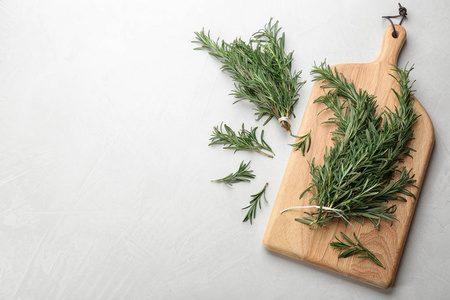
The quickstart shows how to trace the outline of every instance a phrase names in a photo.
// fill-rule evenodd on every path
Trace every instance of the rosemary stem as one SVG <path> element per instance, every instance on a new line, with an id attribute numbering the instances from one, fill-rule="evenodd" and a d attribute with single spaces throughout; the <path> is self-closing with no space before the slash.
<path id="1" fill-rule="evenodd" d="M 273 158 L 273 156 L 262 151 L 258 149 L 255 149 L 255 151 L 261 154 L 268 156 L 269 158 Z"/>

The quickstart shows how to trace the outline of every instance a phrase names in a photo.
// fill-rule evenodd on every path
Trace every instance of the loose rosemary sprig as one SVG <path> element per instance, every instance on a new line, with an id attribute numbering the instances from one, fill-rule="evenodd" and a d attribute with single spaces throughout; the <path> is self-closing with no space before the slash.
<path id="1" fill-rule="evenodd" d="M 298 139 L 298 142 L 293 144 L 288 144 L 293 147 L 295 151 L 301 151 L 303 156 L 305 156 L 305 153 L 309 152 L 311 144 L 311 129 L 308 133 L 302 136 L 298 136 L 294 135 L 291 136 Z"/>
<path id="2" fill-rule="evenodd" d="M 235 82 L 235 88 L 231 93 L 238 99 L 235 103 L 245 99 L 255 104 L 256 115 L 258 121 L 264 116 L 268 116 L 264 125 L 275 116 L 286 130 L 290 132 L 290 123 L 289 118 L 293 115 L 293 108 L 298 100 L 298 93 L 305 82 L 299 82 L 301 72 L 291 71 L 293 58 L 293 52 L 285 54 L 285 33 L 279 34 L 281 29 L 278 25 L 278 21 L 272 24 L 272 18 L 263 29 L 253 34 L 248 43 L 239 38 L 235 39 L 232 43 L 212 39 L 208 30 L 206 34 L 203 28 L 200 32 L 195 32 L 196 40 L 192 42 L 200 44 L 195 50 L 206 50 L 213 56 L 219 59 L 223 64 L 221 69 L 229 73 Z"/>
<path id="3" fill-rule="evenodd" d="M 257 127 L 247 130 L 244 128 L 244 124 L 242 124 L 242 129 L 236 133 L 235 131 L 225 124 L 221 124 L 220 126 L 215 126 L 212 133 L 209 146 L 214 145 L 224 145 L 223 149 L 231 149 L 236 151 L 241 150 L 252 150 L 269 157 L 273 159 L 273 156 L 260 150 L 265 150 L 273 154 L 275 154 L 270 147 L 264 139 L 264 130 L 261 131 L 260 139 L 259 142 L 256 133 Z M 224 125 L 225 131 L 223 131 L 222 125 Z"/>
<path id="4" fill-rule="evenodd" d="M 311 185 L 301 194 L 300 198 L 307 192 L 313 193 L 310 203 L 315 202 L 320 208 L 314 213 L 305 212 L 307 216 L 297 221 L 310 225 L 313 229 L 325 225 L 334 218 L 352 219 L 360 223 L 365 219 L 369 219 L 378 230 L 382 218 L 389 221 L 397 220 L 395 216 L 396 206 L 387 204 L 392 200 L 406 200 L 405 196 L 415 197 L 408 189 L 415 183 L 413 172 L 404 167 L 400 169 L 398 165 L 406 155 L 410 156 L 410 151 L 415 151 L 407 145 L 413 138 L 413 127 L 418 118 L 413 108 L 414 103 L 409 75 L 413 68 L 401 69 L 394 66 L 399 75 L 398 79 L 394 76 L 400 88 L 398 92 L 392 89 L 400 104 L 393 110 L 387 108 L 381 113 L 376 112 L 377 105 L 374 96 L 362 90 L 357 91 L 353 83 L 347 81 L 344 76 L 323 63 L 319 67 L 315 66 L 312 71 L 316 80 L 329 82 L 322 87 L 329 91 L 314 102 L 326 104 L 326 108 L 333 111 L 334 117 L 323 123 L 337 125 L 333 135 L 334 145 L 325 151 L 323 166 L 316 165 L 314 159 L 310 163 Z"/>
<path id="5" fill-rule="evenodd" d="M 331 242 L 330 244 L 333 248 L 341 250 L 337 258 L 346 258 L 359 253 L 365 254 L 357 258 L 369 259 L 379 266 L 385 268 L 376 256 L 363 245 L 357 237 L 355 233 L 353 233 L 354 239 L 355 237 L 356 242 L 355 242 L 341 231 L 341 234 L 347 242 L 341 241 L 336 235 L 335 237 L 338 242 Z"/>
<path id="6" fill-rule="evenodd" d="M 253 170 L 250 170 L 249 166 L 251 161 L 247 162 L 249 163 L 244 163 L 244 161 L 242 161 L 237 172 L 233 173 L 230 174 L 220 179 L 212 180 L 212 182 L 219 182 L 224 183 L 231 186 L 235 183 L 242 182 L 249 182 L 250 180 L 255 178 L 255 175 L 253 174 Z"/>
<path id="7" fill-rule="evenodd" d="M 252 197 L 252 198 L 249 205 L 241 209 L 243 210 L 248 209 L 248 211 L 243 221 L 244 222 L 250 221 L 251 225 L 253 220 L 256 216 L 257 207 L 259 206 L 259 209 L 261 209 L 261 199 L 263 195 L 265 200 L 267 204 L 268 202 L 266 198 L 265 193 L 268 183 L 266 183 L 261 191 L 256 194 L 250 196 Z"/>

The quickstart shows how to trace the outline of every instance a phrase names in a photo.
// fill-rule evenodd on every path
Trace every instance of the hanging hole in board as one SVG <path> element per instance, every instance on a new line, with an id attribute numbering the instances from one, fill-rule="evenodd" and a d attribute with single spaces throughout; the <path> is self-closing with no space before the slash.
<path id="1" fill-rule="evenodd" d="M 399 8 L 399 15 L 395 16 L 385 16 L 381 17 L 384 18 L 388 20 L 391 24 L 393 29 L 393 33 L 392 34 L 393 38 L 398 38 L 398 34 L 396 30 L 393 22 L 391 19 L 391 18 L 395 18 L 402 17 L 399 23 L 400 26 L 405 18 L 406 18 L 407 14 L 407 9 L 404 7 L 399 3 L 398 2 Z"/>

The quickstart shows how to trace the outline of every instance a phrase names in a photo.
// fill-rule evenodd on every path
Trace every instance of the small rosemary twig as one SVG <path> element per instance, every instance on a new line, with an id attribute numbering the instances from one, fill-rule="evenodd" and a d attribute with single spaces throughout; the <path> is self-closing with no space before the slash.
<path id="1" fill-rule="evenodd" d="M 257 127 L 247 130 L 244 128 L 244 124 L 242 124 L 242 129 L 237 133 L 226 124 L 221 124 L 220 126 L 215 126 L 212 133 L 209 146 L 219 144 L 224 145 L 223 149 L 231 149 L 236 151 L 241 150 L 252 150 L 269 157 L 273 159 L 273 156 L 260 150 L 266 150 L 273 154 L 275 154 L 270 147 L 264 139 L 264 130 L 261 131 L 260 139 L 259 142 L 256 133 Z M 224 132 L 221 125 L 224 125 L 225 130 Z"/>
<path id="2" fill-rule="evenodd" d="M 267 204 L 268 202 L 265 196 L 265 192 L 268 185 L 268 183 L 266 183 L 261 191 L 256 194 L 250 196 L 252 197 L 252 198 L 249 205 L 241 209 L 243 210 L 248 209 L 248 211 L 243 221 L 244 222 L 250 221 L 251 225 L 253 220 L 256 216 L 256 212 L 258 205 L 261 210 L 261 199 L 264 195 L 264 199 Z"/>
<path id="3" fill-rule="evenodd" d="M 292 137 L 299 139 L 297 143 L 292 144 L 288 144 L 293 147 L 295 151 L 299 151 L 301 150 L 303 156 L 305 156 L 305 152 L 309 152 L 311 144 L 311 129 L 308 133 L 302 136 L 300 136 L 292 135 Z"/>
<path id="4" fill-rule="evenodd" d="M 219 182 L 224 183 L 231 186 L 235 183 L 242 182 L 249 182 L 250 180 L 255 178 L 255 174 L 254 176 L 253 172 L 254 171 L 249 169 L 250 161 L 246 164 L 242 161 L 237 172 L 233 173 L 230 174 L 220 179 L 212 180 L 210 181 L 215 182 Z"/>
<path id="5" fill-rule="evenodd" d="M 337 258 L 346 258 L 359 253 L 366 254 L 358 257 L 358 258 L 369 259 L 379 266 L 385 268 L 376 256 L 363 245 L 357 237 L 355 233 L 353 233 L 354 239 L 355 237 L 356 242 L 352 241 L 348 236 L 341 232 L 341 235 L 346 239 L 347 243 L 340 240 L 335 235 L 335 237 L 338 242 L 331 242 L 330 244 L 333 248 L 341 250 Z"/>

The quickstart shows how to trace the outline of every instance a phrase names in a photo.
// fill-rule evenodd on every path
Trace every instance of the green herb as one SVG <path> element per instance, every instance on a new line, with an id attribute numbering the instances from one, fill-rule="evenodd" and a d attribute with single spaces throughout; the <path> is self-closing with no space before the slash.
<path id="1" fill-rule="evenodd" d="M 254 176 L 253 172 L 254 171 L 249 169 L 250 161 L 246 164 L 242 161 L 237 172 L 233 173 L 230 174 L 220 179 L 212 180 L 212 182 L 221 182 L 226 184 L 232 186 L 233 183 L 244 182 L 249 182 L 250 180 L 255 178 L 255 174 Z"/>
<path id="2" fill-rule="evenodd" d="M 256 217 L 256 212 L 258 205 L 261 210 L 261 199 L 263 195 L 265 200 L 267 204 L 268 202 L 265 195 L 266 188 L 268 185 L 268 183 L 266 183 L 261 191 L 256 194 L 250 196 L 252 197 L 252 198 L 249 205 L 241 209 L 243 210 L 248 209 L 248 211 L 243 221 L 244 222 L 250 221 L 251 225 L 252 224 L 252 220 Z"/>
<path id="3" fill-rule="evenodd" d="M 335 237 L 338 242 L 331 242 L 330 245 L 336 249 L 340 249 L 341 251 L 337 258 L 345 258 L 349 257 L 358 253 L 362 253 L 366 255 L 364 255 L 357 258 L 369 259 L 379 266 L 385 268 L 375 255 L 365 247 L 364 247 L 360 241 L 357 237 L 355 233 L 353 234 L 356 242 L 352 241 L 348 236 L 341 232 L 341 235 L 346 239 L 347 243 L 340 240 L 335 235 Z"/>
<path id="4" fill-rule="evenodd" d="M 219 59 L 223 64 L 221 69 L 231 74 L 231 78 L 235 81 L 235 88 L 231 93 L 238 99 L 235 103 L 245 99 L 255 104 L 257 120 L 259 120 L 264 116 L 269 116 L 263 125 L 275 116 L 286 130 L 290 132 L 290 123 L 289 119 L 293 113 L 293 108 L 298 100 L 298 93 L 305 82 L 298 82 L 301 72 L 291 72 L 293 53 L 285 54 L 285 33 L 279 34 L 281 29 L 278 25 L 278 21 L 273 24 L 271 19 L 263 29 L 253 34 L 248 43 L 239 38 L 235 39 L 232 43 L 212 39 L 208 30 L 206 34 L 203 28 L 201 32 L 195 32 L 196 38 L 193 42 L 202 45 L 194 50 L 208 50 L 211 55 Z"/>
<path id="5" fill-rule="evenodd" d="M 381 113 L 376 112 L 377 105 L 374 96 L 362 90 L 356 91 L 354 84 L 347 81 L 342 74 L 322 63 L 319 67 L 315 66 L 312 71 L 316 80 L 323 80 L 329 82 L 322 88 L 329 89 L 325 95 L 318 98 L 315 102 L 325 104 L 326 108 L 333 111 L 334 117 L 323 123 L 337 125 L 336 129 L 332 132 L 334 145 L 325 151 L 323 166 L 316 165 L 314 159 L 310 163 L 310 172 L 312 176 L 312 184 L 301 194 L 300 199 L 307 192 L 313 193 L 310 203 L 314 202 L 320 207 L 317 212 L 312 213 L 304 212 L 309 216 L 296 220 L 316 228 L 325 225 L 334 218 L 352 219 L 362 224 L 363 219 L 369 219 L 378 230 L 382 219 L 394 222 L 395 218 L 396 205 L 387 205 L 390 200 L 406 200 L 405 196 L 415 197 L 413 193 L 408 190 L 415 182 L 412 170 L 397 167 L 406 155 L 410 156 L 410 151 L 415 151 L 406 145 L 413 139 L 413 126 L 417 121 L 418 117 L 413 109 L 412 86 L 409 79 L 409 75 L 412 69 L 400 69 L 394 66 L 399 75 L 399 80 L 394 76 L 399 86 L 399 92 L 392 89 L 400 104 L 393 110 L 387 108 Z"/>
<path id="6" fill-rule="evenodd" d="M 214 145 L 224 145 L 223 149 L 231 149 L 236 151 L 241 150 L 252 150 L 269 157 L 273 159 L 273 156 L 260 150 L 265 150 L 273 154 L 274 153 L 268 144 L 264 141 L 264 130 L 261 131 L 260 140 L 259 142 L 256 133 L 257 127 L 247 130 L 244 128 L 244 124 L 242 124 L 242 129 L 236 133 L 235 131 L 225 124 L 224 123 L 225 132 L 222 128 L 223 123 L 219 126 L 215 126 L 212 133 L 209 146 Z"/>
<path id="7" fill-rule="evenodd" d="M 293 147 L 296 152 L 301 150 L 303 156 L 305 156 L 305 152 L 309 152 L 311 144 L 311 129 L 308 133 L 302 136 L 291 135 L 294 137 L 298 139 L 299 139 L 297 143 L 292 144 L 288 144 Z"/>

